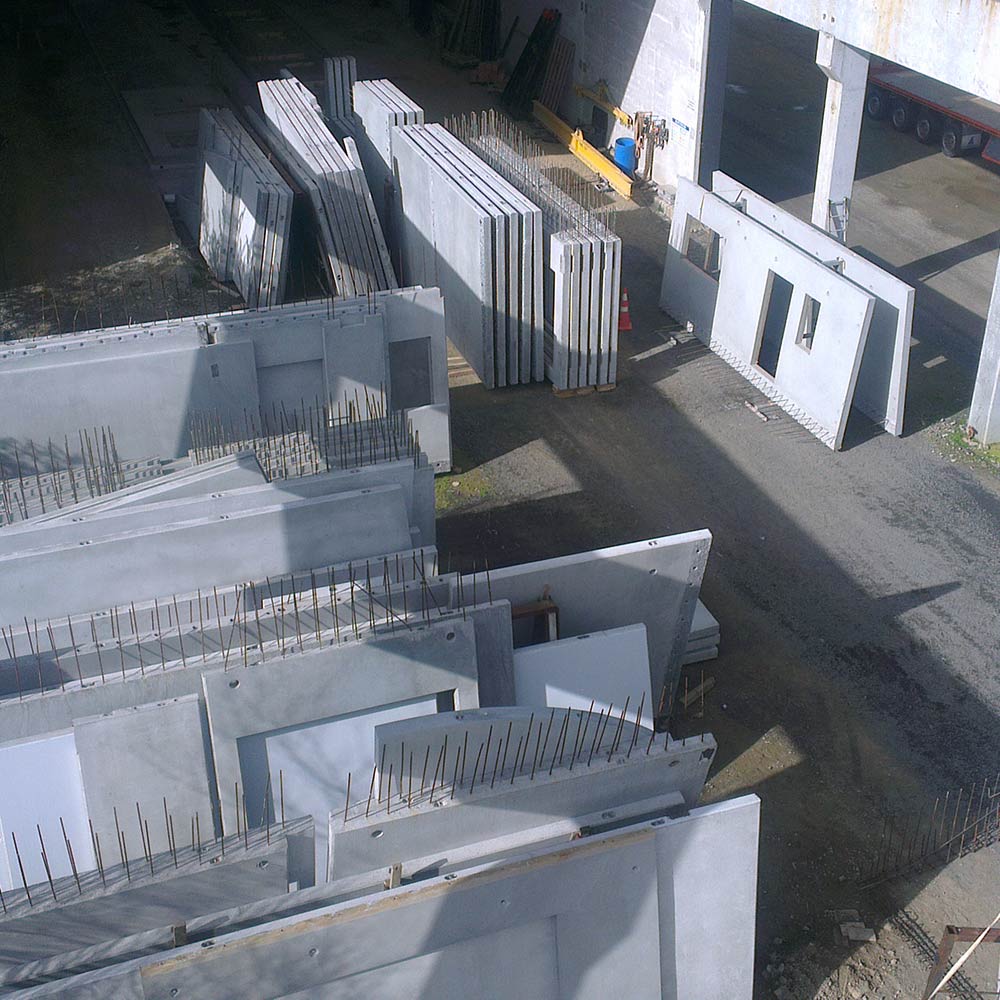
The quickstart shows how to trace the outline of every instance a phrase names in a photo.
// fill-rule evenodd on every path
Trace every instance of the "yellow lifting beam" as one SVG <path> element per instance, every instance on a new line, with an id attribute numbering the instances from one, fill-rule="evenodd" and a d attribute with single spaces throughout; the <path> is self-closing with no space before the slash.
<path id="1" fill-rule="evenodd" d="M 605 84 L 601 80 L 593 90 L 576 84 L 574 88 L 576 94 L 590 101 L 613 116 L 623 125 L 629 128 L 633 128 L 633 117 L 612 102 L 611 96 Z"/>
<path id="2" fill-rule="evenodd" d="M 572 153 L 592 170 L 606 179 L 613 189 L 626 198 L 631 198 L 633 182 L 625 173 L 584 138 L 581 129 L 574 130 L 553 112 L 536 100 L 533 104 L 533 115 L 538 122 L 544 126 Z"/>

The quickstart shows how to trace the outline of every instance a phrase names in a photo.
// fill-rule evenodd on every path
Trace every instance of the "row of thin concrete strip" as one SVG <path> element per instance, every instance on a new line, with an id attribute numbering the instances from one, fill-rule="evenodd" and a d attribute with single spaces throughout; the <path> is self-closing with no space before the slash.
<path id="1" fill-rule="evenodd" d="M 557 389 L 570 389 L 588 385 L 614 385 L 617 374 L 619 299 L 621 292 L 621 240 L 598 214 L 583 207 L 541 172 L 537 164 L 542 152 L 511 122 L 492 112 L 448 121 L 448 127 L 493 168 L 541 208 L 546 239 L 543 248 L 545 270 L 554 273 L 545 290 L 546 343 L 545 348 L 546 375 Z"/>
<path id="2" fill-rule="evenodd" d="M 288 158 L 286 168 L 303 177 L 318 217 L 327 221 L 320 232 L 338 293 L 345 296 L 398 287 L 388 251 L 376 216 L 372 199 L 360 162 L 341 147 L 324 123 L 320 107 L 311 93 L 295 78 L 259 82 L 258 87 L 265 118 L 297 156 Z"/>
<path id="3" fill-rule="evenodd" d="M 358 136 L 363 163 L 374 186 L 395 183 L 394 204 L 385 206 L 382 222 L 398 244 L 402 270 L 409 280 L 435 280 L 445 293 L 449 337 L 477 373 L 490 387 L 548 378 L 559 389 L 615 384 L 622 243 L 597 216 L 584 209 L 503 139 L 512 128 L 493 117 L 451 124 L 450 131 L 436 125 L 413 127 L 423 121 L 423 111 L 389 81 L 357 81 L 353 87 L 353 112 L 358 125 L 338 123 Z M 339 108 L 344 102 L 342 92 L 329 103 Z"/>

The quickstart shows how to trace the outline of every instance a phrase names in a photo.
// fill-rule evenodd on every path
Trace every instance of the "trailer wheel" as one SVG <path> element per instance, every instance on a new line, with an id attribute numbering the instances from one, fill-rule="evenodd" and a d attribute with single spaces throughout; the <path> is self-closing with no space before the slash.
<path id="1" fill-rule="evenodd" d="M 891 110 L 891 121 L 893 126 L 897 131 L 904 132 L 910 131 L 914 127 L 917 115 L 915 107 L 912 102 L 896 98 L 893 102 Z"/>
<path id="2" fill-rule="evenodd" d="M 923 109 L 918 112 L 915 124 L 915 133 L 918 140 L 924 144 L 932 144 L 939 140 L 942 133 L 942 122 L 940 116 L 933 112 Z"/>
<path id="3" fill-rule="evenodd" d="M 866 103 L 866 110 L 869 117 L 874 120 L 883 120 L 888 117 L 889 111 L 889 102 L 887 92 L 879 87 L 873 86 L 869 88 Z"/>
<path id="4" fill-rule="evenodd" d="M 982 148 L 984 139 L 981 131 L 969 127 L 957 120 L 947 120 L 944 125 L 941 140 L 942 150 L 947 157 L 960 157 L 973 154 Z"/>

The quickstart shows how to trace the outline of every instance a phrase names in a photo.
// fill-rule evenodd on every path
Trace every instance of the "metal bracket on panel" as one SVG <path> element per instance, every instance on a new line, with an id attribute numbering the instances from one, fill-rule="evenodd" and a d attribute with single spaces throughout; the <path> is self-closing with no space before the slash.
<path id="1" fill-rule="evenodd" d="M 388 875 L 383 884 L 384 889 L 388 890 L 397 888 L 401 885 L 402 879 L 402 862 L 398 862 L 391 865 L 388 870 Z"/>
<path id="2" fill-rule="evenodd" d="M 846 242 L 846 234 L 850 211 L 850 199 L 844 199 L 840 201 L 829 201 L 829 214 L 830 232 L 841 242 Z"/>

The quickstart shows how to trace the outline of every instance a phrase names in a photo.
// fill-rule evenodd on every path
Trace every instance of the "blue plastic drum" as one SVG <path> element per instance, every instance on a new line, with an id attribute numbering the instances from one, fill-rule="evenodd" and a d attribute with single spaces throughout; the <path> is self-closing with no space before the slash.
<path id="1" fill-rule="evenodd" d="M 633 138 L 624 137 L 616 140 L 614 151 L 614 163 L 631 178 L 634 174 L 636 167 L 636 144 Z"/>

